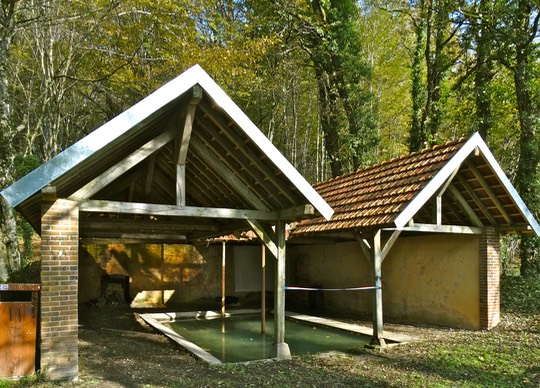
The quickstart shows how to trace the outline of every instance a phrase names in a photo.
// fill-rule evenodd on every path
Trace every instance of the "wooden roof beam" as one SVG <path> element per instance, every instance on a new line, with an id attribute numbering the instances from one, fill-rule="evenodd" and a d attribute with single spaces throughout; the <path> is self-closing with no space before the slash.
<path id="1" fill-rule="evenodd" d="M 192 206 L 179 207 L 175 205 L 169 205 L 113 201 L 99 200 L 84 200 L 78 203 L 80 212 L 105 213 L 132 214 L 159 215 L 174 217 L 214 218 L 249 219 L 275 221 L 280 217 L 277 211 L 242 209 L 191 207 Z"/>
<path id="2" fill-rule="evenodd" d="M 449 186 L 450 194 L 462 208 L 471 221 L 475 226 L 480 227 L 484 226 L 482 222 L 468 203 L 456 187 L 453 184 Z"/>
<path id="3" fill-rule="evenodd" d="M 190 141 L 197 106 L 203 97 L 203 91 L 201 86 L 197 84 L 193 86 L 192 91 L 193 95 L 188 105 L 185 120 L 178 152 L 176 171 L 176 202 L 177 206 L 186 206 L 186 190 L 185 167 L 188 149 Z"/>
<path id="4" fill-rule="evenodd" d="M 240 170 L 245 172 L 251 179 L 256 185 L 258 185 L 266 191 L 266 196 L 270 198 L 274 198 L 279 204 L 279 200 L 275 196 L 276 192 L 278 192 L 279 187 L 276 186 L 272 187 L 263 183 L 266 180 L 268 180 L 266 175 L 258 176 L 257 177 L 252 168 L 246 168 L 246 164 L 251 164 L 249 159 L 244 160 L 240 160 L 238 152 L 233 152 L 228 154 L 232 158 L 239 164 Z M 232 147 L 224 142 L 223 136 L 219 136 L 215 135 L 215 131 L 204 123 L 200 123 L 199 128 L 203 130 L 208 134 L 213 137 L 214 141 L 220 145 L 224 150 L 230 150 Z M 223 130 L 222 132 L 224 135 L 225 133 Z M 235 145 L 236 149 L 239 147 Z"/>
<path id="5" fill-rule="evenodd" d="M 467 160 L 466 162 L 467 166 L 472 172 L 477 180 L 479 181 L 481 185 L 488 195 L 491 200 L 495 205 L 500 213 L 508 223 L 509 225 L 513 225 L 514 223 L 506 210 L 498 198 L 491 188 L 487 183 L 482 175 L 474 165 Z"/>
<path id="6" fill-rule="evenodd" d="M 276 208 L 267 199 L 266 194 L 256 194 L 257 179 L 249 179 L 242 174 L 236 172 L 241 169 L 242 165 L 239 161 L 235 167 L 230 159 L 234 158 L 223 158 L 223 152 L 205 140 L 198 134 L 196 140 L 199 148 L 198 153 L 200 157 L 208 159 L 206 162 L 216 166 L 219 170 L 224 178 L 236 181 L 240 186 L 234 188 L 239 196 L 252 194 L 253 201 L 249 201 L 252 205 L 257 202 L 263 205 L 262 206 L 258 205 L 254 207 L 258 208 Z M 213 158 L 216 163 L 211 162 Z M 242 185 L 244 189 L 239 190 Z M 247 200 L 249 198 L 245 197 L 243 198 Z M 208 148 L 203 151 L 204 147 Z"/>
<path id="7" fill-rule="evenodd" d="M 216 171 L 222 180 L 228 182 L 229 185 L 234 188 L 235 192 L 244 199 L 256 209 L 267 210 L 269 208 L 265 202 L 255 194 L 249 186 L 232 171 L 228 165 L 227 165 L 212 152 L 208 152 L 210 151 L 204 143 L 195 136 L 191 141 L 193 149 L 196 150 L 199 157 L 207 163 L 209 167 Z"/>
<path id="8" fill-rule="evenodd" d="M 68 199 L 75 200 L 79 200 L 91 197 L 125 173 L 130 169 L 174 139 L 175 135 L 174 131 L 170 130 L 167 130 L 148 142 L 130 155 L 114 165 L 72 194 Z"/>
<path id="9" fill-rule="evenodd" d="M 424 224 L 416 223 L 411 226 L 406 226 L 401 229 L 401 231 L 406 232 L 417 232 L 440 233 L 463 234 L 481 234 L 484 228 L 467 226 L 451 225 L 446 225 Z M 382 230 L 389 231 L 394 231 L 398 229 L 394 228 L 386 228 Z"/>
<path id="10" fill-rule="evenodd" d="M 246 148 L 244 143 L 235 136 L 229 131 L 224 129 L 228 126 L 209 112 L 205 107 L 201 107 L 205 114 L 224 134 L 250 161 L 258 169 L 263 172 L 263 175 L 270 180 L 272 184 L 278 188 L 280 193 L 281 193 L 292 203 L 296 203 L 295 199 L 285 190 L 280 189 L 281 184 L 273 171 L 269 171 L 269 165 L 261 162 L 261 157 L 257 156 L 250 148 Z"/>
<path id="11" fill-rule="evenodd" d="M 458 176 L 458 180 L 460 183 L 475 202 L 480 209 L 488 219 L 492 225 L 497 225 L 496 221 L 481 199 L 477 195 L 474 190 L 465 180 Z"/>

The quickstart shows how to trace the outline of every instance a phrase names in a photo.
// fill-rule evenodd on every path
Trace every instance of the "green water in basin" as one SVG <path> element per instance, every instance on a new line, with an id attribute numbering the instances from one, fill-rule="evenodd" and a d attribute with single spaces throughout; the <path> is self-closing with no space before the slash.
<path id="1" fill-rule="evenodd" d="M 223 362 L 233 363 L 270 358 L 273 341 L 273 320 L 270 316 L 267 320 L 267 334 L 261 334 L 260 315 L 239 315 L 221 319 L 189 319 L 163 323 L 182 336 L 205 350 Z M 318 353 L 330 351 L 341 351 L 345 352 L 368 343 L 370 339 L 363 335 L 303 322 L 287 319 L 286 322 L 285 341 L 289 346 L 292 355 L 298 355 Z"/>

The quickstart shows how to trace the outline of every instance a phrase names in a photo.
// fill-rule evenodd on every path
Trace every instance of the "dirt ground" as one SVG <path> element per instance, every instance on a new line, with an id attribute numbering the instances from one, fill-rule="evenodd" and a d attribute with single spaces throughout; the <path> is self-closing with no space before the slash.
<path id="1" fill-rule="evenodd" d="M 179 346 L 154 330 L 138 317 L 137 312 L 149 312 L 120 305 L 95 308 L 89 308 L 80 310 L 79 349 L 79 381 L 76 386 L 119 387 L 174 386 L 212 387 L 217 386 L 299 386 L 342 386 L 359 385 L 372 386 L 373 381 L 359 381 L 355 374 L 342 373 L 348 362 L 340 363 L 339 355 L 327 357 L 293 357 L 293 360 L 284 362 L 259 362 L 248 365 L 231 365 L 211 366 L 197 359 Z M 415 336 L 422 339 L 436 340 L 446 335 L 447 329 L 423 328 L 404 325 L 388 324 L 385 329 L 396 332 Z M 355 365 L 378 362 L 376 356 L 365 353 L 356 356 Z"/>

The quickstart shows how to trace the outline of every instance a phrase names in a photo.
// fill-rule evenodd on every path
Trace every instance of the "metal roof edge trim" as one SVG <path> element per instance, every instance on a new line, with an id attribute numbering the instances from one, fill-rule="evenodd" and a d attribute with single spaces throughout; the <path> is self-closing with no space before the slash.
<path id="1" fill-rule="evenodd" d="M 397 228 L 400 229 L 404 227 L 414 215 L 444 183 L 449 178 L 453 172 L 480 143 L 484 143 L 478 132 L 473 134 L 430 181 L 415 197 L 395 219 L 394 222 Z"/>
<path id="2" fill-rule="evenodd" d="M 5 189 L 0 193 L 12 207 L 15 207 L 50 183 L 106 145 L 119 137 L 141 122 L 158 109 L 175 99 L 197 83 L 197 75 L 202 69 L 199 65 L 195 65 L 157 89 L 149 95 L 120 114 L 107 122 L 73 144 L 34 170 Z"/>
<path id="3" fill-rule="evenodd" d="M 106 145 L 128 131 L 148 117 L 158 109 L 169 103 L 195 85 L 199 83 L 209 95 L 238 125 L 289 179 L 312 205 L 329 221 L 334 211 L 316 191 L 224 91 L 199 65 L 194 65 L 169 82 L 160 87 L 149 95 L 114 118 L 104 124 L 5 189 L 0 193 L 12 207 L 15 207 L 50 183 Z"/>
<path id="4" fill-rule="evenodd" d="M 528 208 L 517 191 L 504 172 L 497 161 L 485 142 L 482 140 L 479 145 L 478 145 L 489 164 L 503 184 L 506 189 L 511 196 L 522 213 L 529 223 L 536 235 L 540 237 L 540 226 L 534 216 Z"/>
<path id="5" fill-rule="evenodd" d="M 297 188 L 304 196 L 320 213 L 326 220 L 330 219 L 334 211 L 320 195 L 294 167 L 249 118 L 210 76 L 201 68 L 201 67 L 197 67 L 200 75 L 199 83 L 209 94 L 214 100 L 238 125 L 270 159 L 285 175 Z"/>

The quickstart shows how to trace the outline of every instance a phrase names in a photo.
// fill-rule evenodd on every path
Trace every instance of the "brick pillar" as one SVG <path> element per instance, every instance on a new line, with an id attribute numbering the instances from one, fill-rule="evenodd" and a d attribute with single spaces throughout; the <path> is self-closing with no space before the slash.
<path id="1" fill-rule="evenodd" d="M 62 199 L 55 199 L 46 202 L 45 196 L 42 205 L 41 234 L 41 253 L 42 257 L 41 270 L 41 371 L 49 378 L 54 380 L 75 379 L 78 374 L 78 243 L 78 206 L 76 202 Z"/>
<path id="2" fill-rule="evenodd" d="M 499 233 L 493 228 L 486 228 L 480 237 L 479 242 L 479 266 L 480 308 L 480 329 L 484 330 L 488 330 L 496 326 L 500 321 L 500 263 L 499 256 L 500 252 L 499 245 Z"/>

